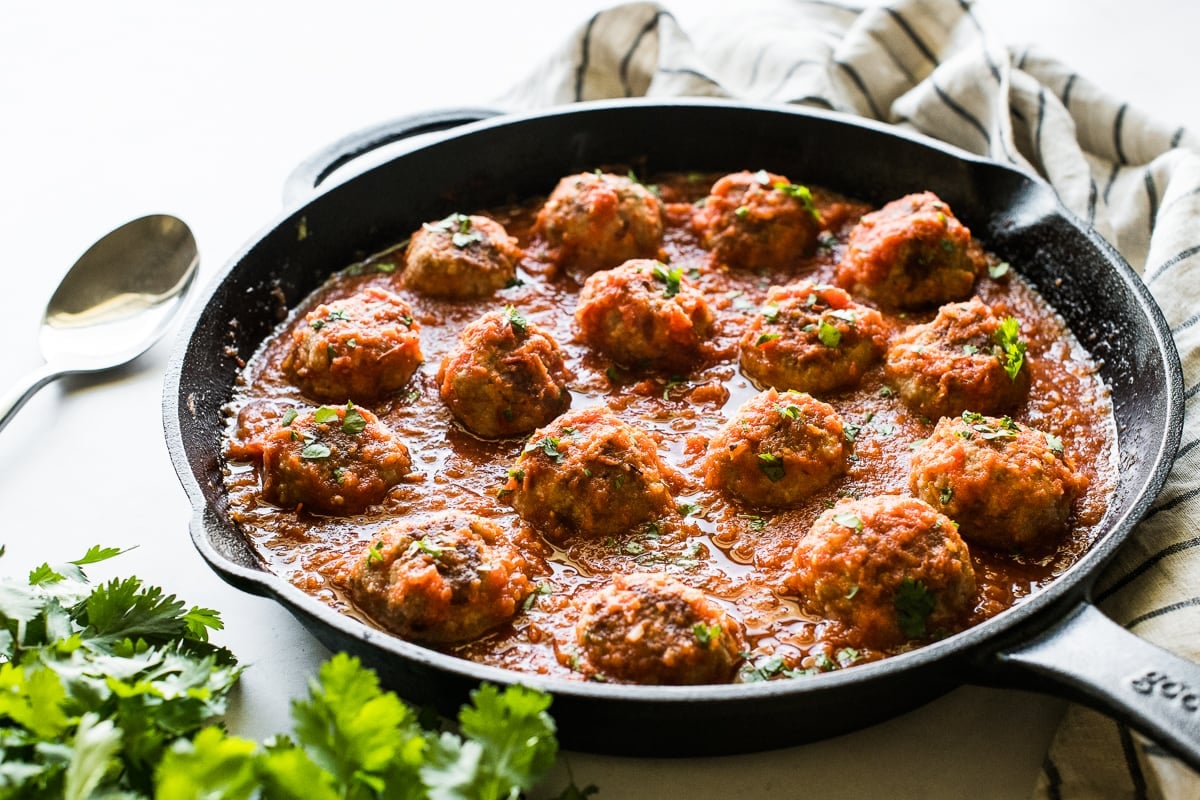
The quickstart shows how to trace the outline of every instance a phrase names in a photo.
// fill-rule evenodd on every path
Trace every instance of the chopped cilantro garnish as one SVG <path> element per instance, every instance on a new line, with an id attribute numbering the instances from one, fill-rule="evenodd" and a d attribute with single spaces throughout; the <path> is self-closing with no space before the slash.
<path id="1" fill-rule="evenodd" d="M 944 505 L 950 503 L 954 495 L 953 487 L 946 486 L 940 490 L 939 497 L 940 502 Z"/>
<path id="2" fill-rule="evenodd" d="M 756 339 L 756 346 L 760 346 L 780 338 L 780 333 L 763 333 Z"/>
<path id="3" fill-rule="evenodd" d="M 797 199 L 815 220 L 819 225 L 822 221 L 821 217 L 816 207 L 811 191 L 805 186 L 796 184 L 781 182 L 774 183 L 774 188 L 793 198 Z"/>
<path id="4" fill-rule="evenodd" d="M 756 531 L 761 531 L 765 529 L 767 522 L 763 517 L 755 515 L 741 514 L 739 517 L 746 520 L 751 530 Z"/>
<path id="5" fill-rule="evenodd" d="M 332 453 L 331 449 L 328 445 L 318 442 L 309 442 L 301 451 L 301 457 L 306 460 L 318 460 L 328 458 Z"/>
<path id="6" fill-rule="evenodd" d="M 794 420 L 801 419 L 802 411 L 799 406 L 792 404 L 787 405 L 778 405 L 776 408 L 780 415 L 787 419 Z"/>
<path id="7" fill-rule="evenodd" d="M 435 559 L 440 558 L 443 553 L 443 548 L 423 537 L 415 543 L 417 549 Z"/>
<path id="8" fill-rule="evenodd" d="M 988 272 L 989 276 L 994 279 L 998 279 L 1006 275 L 1010 270 L 1010 264 L 1007 262 L 1000 262 L 994 265 L 988 267 Z"/>
<path id="9" fill-rule="evenodd" d="M 314 421 L 319 424 L 325 424 L 338 420 L 338 414 L 335 408 L 326 406 L 322 406 L 315 411 L 314 416 Z"/>
<path id="10" fill-rule="evenodd" d="M 546 436 L 535 442 L 530 442 L 524 449 L 525 453 L 535 452 L 539 450 L 552 459 L 557 463 L 561 463 L 563 456 L 558 449 L 561 439 L 558 437 L 550 436 Z"/>
<path id="11" fill-rule="evenodd" d="M 720 637 L 721 633 L 721 628 L 719 624 L 715 623 L 707 625 L 700 623 L 696 623 L 693 627 L 693 633 L 698 642 L 702 647 L 706 648 Z"/>
<path id="12" fill-rule="evenodd" d="M 1060 438 L 1049 433 L 1044 433 L 1044 438 L 1049 449 L 1057 455 L 1063 455 L 1063 444 Z"/>
<path id="13" fill-rule="evenodd" d="M 367 553 L 366 560 L 368 564 L 379 563 L 383 561 L 382 551 L 383 545 L 383 540 L 377 540 L 369 546 Z"/>
<path id="14" fill-rule="evenodd" d="M 759 467 L 770 482 L 777 482 L 785 476 L 785 468 L 782 458 L 772 453 L 761 453 L 757 455 Z"/>
<path id="15" fill-rule="evenodd" d="M 895 595 L 894 606 L 897 613 L 897 621 L 903 634 L 910 639 L 920 638 L 926 636 L 928 620 L 936 605 L 934 596 L 921 581 L 905 577 L 900 584 Z"/>
<path id="16" fill-rule="evenodd" d="M 1023 365 L 1027 347 L 1026 343 L 1019 339 L 1020 322 L 1014 317 L 1010 316 L 1003 320 L 993 336 L 993 341 L 1002 350 L 997 356 L 1012 381 L 1016 379 Z"/>
<path id="17" fill-rule="evenodd" d="M 700 515 L 703 510 L 702 507 L 696 504 L 687 503 L 677 505 L 677 511 L 681 516 L 686 517 L 696 515 Z"/>
<path id="18" fill-rule="evenodd" d="M 842 337 L 841 331 L 835 326 L 821 319 L 818 329 L 818 338 L 825 347 L 832 348 L 836 348 L 840 344 Z"/>
<path id="19" fill-rule="evenodd" d="M 281 426 L 286 427 L 290 426 L 293 421 L 298 417 L 298 411 L 294 408 L 288 408 L 284 413 L 281 419 Z"/>
<path id="20" fill-rule="evenodd" d="M 681 267 L 669 268 L 660 263 L 656 263 L 652 270 L 652 276 L 665 284 L 663 294 L 664 298 L 670 298 L 678 294 L 681 288 L 681 280 L 683 275 L 683 271 Z"/>
<path id="21" fill-rule="evenodd" d="M 774 323 L 777 321 L 780 308 L 777 303 L 772 302 L 762 306 L 761 313 L 768 323 Z"/>
<path id="22" fill-rule="evenodd" d="M 743 218 L 747 216 L 750 210 L 748 206 L 744 205 L 737 207 L 734 211 L 735 216 L 739 218 Z"/>
<path id="23" fill-rule="evenodd" d="M 504 310 L 504 317 L 511 327 L 514 333 L 518 336 L 522 336 L 526 335 L 528 323 L 526 319 L 516 307 L 512 305 L 507 305 Z"/>
<path id="24" fill-rule="evenodd" d="M 347 434 L 352 435 L 356 435 L 362 432 L 367 425 L 367 421 L 358 409 L 352 403 L 348 403 L 342 421 L 342 431 Z"/>

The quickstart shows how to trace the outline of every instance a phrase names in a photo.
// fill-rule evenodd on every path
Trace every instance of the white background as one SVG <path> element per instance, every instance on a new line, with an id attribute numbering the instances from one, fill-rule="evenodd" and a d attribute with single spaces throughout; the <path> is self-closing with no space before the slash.
<path id="1" fill-rule="evenodd" d="M 175 213 L 193 226 L 203 254 L 200 288 L 206 286 L 233 252 L 278 215 L 282 182 L 297 161 L 345 132 L 413 110 L 486 103 L 528 72 L 603 3 L 593 0 L 428 3 L 362 2 L 318 3 L 275 1 L 40 3 L 7 1 L 0 27 L 0 294 L 3 301 L 0 389 L 40 363 L 36 338 L 41 312 L 61 275 L 95 238 L 124 221 L 149 213 Z M 284 610 L 221 584 L 194 551 L 185 533 L 190 511 L 165 452 L 160 425 L 161 376 L 172 342 L 168 339 L 127 369 L 102 379 L 65 380 L 42 391 L 0 435 L 0 540 L 7 548 L 0 574 L 22 575 L 36 563 L 74 558 L 94 543 L 137 549 L 94 571 L 96 577 L 138 574 L 189 602 L 222 610 L 228 629 L 218 637 L 249 666 L 229 724 L 235 732 L 257 738 L 290 728 L 286 709 L 326 654 Z M 1063 704 L 1025 693 L 965 687 L 914 713 L 850 736 L 767 754 L 695 761 L 653 761 L 568 755 L 577 782 L 599 784 L 603 797 L 804 797 L 1027 797 Z M 1200 4 L 1180 1 L 982 0 L 976 12 L 998 41 L 1035 42 L 1094 82 L 1166 121 L 1200 128 L 1200 58 L 1193 37 L 1200 28 Z M 725 3 L 680 0 L 670 6 L 684 26 Z M 561 769 L 546 786 L 559 789 L 566 779 Z"/>

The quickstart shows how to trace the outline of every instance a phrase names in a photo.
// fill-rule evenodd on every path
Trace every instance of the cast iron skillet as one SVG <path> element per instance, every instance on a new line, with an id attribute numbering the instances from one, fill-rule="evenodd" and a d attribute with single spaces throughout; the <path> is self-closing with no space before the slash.
<path id="1" fill-rule="evenodd" d="M 289 210 L 234 257 L 188 324 L 167 371 L 164 408 L 167 441 L 178 475 L 195 508 L 190 530 L 196 548 L 223 579 L 247 592 L 276 598 L 329 648 L 357 654 L 402 696 L 452 713 L 480 681 L 528 684 L 552 691 L 561 740 L 567 748 L 635 755 L 692 755 L 761 750 L 842 733 L 903 712 L 967 681 L 1052 691 L 1103 708 L 1200 767 L 1200 667 L 1155 648 L 1111 622 L 1088 602 L 1095 578 L 1153 502 L 1171 466 L 1181 432 L 1182 402 L 1180 361 L 1160 311 L 1136 276 L 1109 245 L 1064 210 L 1050 187 L 1017 171 L 914 135 L 855 119 L 791 107 L 755 107 L 718 100 L 585 103 L 536 113 L 490 118 L 495 112 L 450 112 L 404 119 L 344 140 L 303 165 L 289 182 Z M 1096 357 L 1112 394 L 1119 432 L 1119 478 L 1101 537 L 1084 557 L 1053 584 L 1021 604 L 972 629 L 891 659 L 797 680 L 699 687 L 631 686 L 549 680 L 471 663 L 411 644 L 350 619 L 268 572 L 228 518 L 219 455 L 223 412 L 240 368 L 295 304 L 319 286 L 333 271 L 404 239 L 422 223 L 455 210 L 483 208 L 548 192 L 561 176 L 611 163 L 634 163 L 642 175 L 664 170 L 723 171 L 760 167 L 878 204 L 928 188 L 946 199 L 976 236 L 1039 288 Z M 382 143 L 467 122 L 311 198 L 312 189 L 339 165 Z"/>

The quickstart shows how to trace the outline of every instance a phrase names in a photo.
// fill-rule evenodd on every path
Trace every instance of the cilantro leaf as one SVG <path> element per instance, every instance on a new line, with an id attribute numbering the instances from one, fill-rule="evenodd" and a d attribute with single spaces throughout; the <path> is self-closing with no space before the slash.
<path id="1" fill-rule="evenodd" d="M 822 344 L 829 348 L 836 348 L 840 344 L 842 337 L 842 333 L 836 326 L 825 321 L 821 320 L 818 327 L 818 338 Z"/>
<path id="2" fill-rule="evenodd" d="M 759 468 L 771 483 L 777 482 L 785 476 L 785 466 L 782 458 L 776 454 L 770 453 L 761 453 L 757 455 Z"/>
<path id="3" fill-rule="evenodd" d="M 922 638 L 926 635 L 928 620 L 936 605 L 935 597 L 921 581 L 905 577 L 897 589 L 894 601 L 894 607 L 897 613 L 897 621 L 903 634 L 910 639 Z"/>
<path id="4" fill-rule="evenodd" d="M 460 729 L 469 740 L 460 744 L 446 734 L 438 738 L 431 749 L 429 762 L 420 773 L 432 788 L 443 790 L 432 795 L 440 797 L 469 797 L 487 800 L 518 797 L 519 790 L 528 790 L 551 768 L 557 755 L 554 723 L 547 712 L 550 696 L 519 686 L 510 686 L 502 692 L 492 685 L 485 685 L 471 693 L 472 705 L 463 709 L 459 716 Z"/>
<path id="5" fill-rule="evenodd" d="M 656 263 L 652 270 L 652 274 L 654 278 L 665 284 L 663 293 L 663 297 L 668 299 L 673 297 L 678 294 L 681 289 L 681 281 L 683 273 L 682 268 L 678 267 L 668 269 L 662 263 Z"/>
<path id="6" fill-rule="evenodd" d="M 1019 335 L 1020 323 L 1015 317 L 1009 316 L 1003 320 L 993 336 L 993 341 L 1001 349 L 997 356 L 1011 380 L 1015 381 L 1024 363 L 1027 346 L 1025 342 L 1020 340 Z"/>

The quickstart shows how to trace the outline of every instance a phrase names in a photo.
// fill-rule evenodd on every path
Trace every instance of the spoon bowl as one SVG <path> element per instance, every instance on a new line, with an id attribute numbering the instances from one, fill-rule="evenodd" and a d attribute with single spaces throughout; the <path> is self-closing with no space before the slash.
<path id="1" fill-rule="evenodd" d="M 200 259 L 194 235 L 183 221 L 169 215 L 148 215 L 122 225 L 93 244 L 68 271 L 49 302 L 41 326 L 39 345 L 46 363 L 25 378 L 0 401 L 0 431 L 34 393 L 55 378 L 69 374 L 103 371 L 125 364 L 147 350 L 162 336 L 193 282 Z"/>

